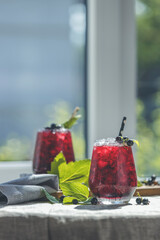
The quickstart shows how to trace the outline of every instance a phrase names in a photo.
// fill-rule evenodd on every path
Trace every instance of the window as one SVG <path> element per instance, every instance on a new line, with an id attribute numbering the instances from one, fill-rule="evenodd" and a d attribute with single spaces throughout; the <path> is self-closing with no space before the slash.
<path id="1" fill-rule="evenodd" d="M 14 0 L 1 1 L 0 14 L 0 79 L 1 83 L 0 92 L 0 124 L 1 128 L 0 139 L 0 161 L 11 160 L 31 160 L 34 148 L 36 133 L 39 129 L 49 125 L 54 122 L 62 122 L 68 119 L 74 107 L 78 105 L 81 109 L 82 115 L 85 116 L 85 56 L 86 45 L 85 41 L 86 31 L 86 6 L 85 1 L 79 0 L 49 0 L 45 1 L 39 0 L 28 1 Z M 85 124 L 84 117 L 73 130 L 73 140 L 76 156 L 76 158 L 83 158 L 85 154 L 85 133 L 84 135 Z M 77 145 L 81 147 L 76 148 Z"/>
<path id="2" fill-rule="evenodd" d="M 138 162 L 137 160 L 138 170 L 138 174 L 141 176 L 150 176 L 153 174 L 160 175 L 160 50 L 159 52 L 160 44 L 160 16 L 159 12 L 160 6 L 160 2 L 155 0 L 151 0 L 147 1 L 143 0 L 137 0 L 136 3 L 137 36 L 137 45 L 138 49 L 137 53 L 138 57 L 138 72 L 137 76 L 138 80 L 138 84 L 137 117 L 137 130 L 138 134 L 137 138 L 139 139 L 141 146 L 137 154 Z"/>
<path id="3" fill-rule="evenodd" d="M 88 13 L 87 30 L 87 83 L 85 86 L 85 53 L 86 47 L 85 43 L 86 19 L 86 2 L 78 0 L 26 1 L 22 4 L 20 0 L 12 1 L 6 0 L 0 10 L 1 12 L 0 17 L 2 24 L 13 16 L 13 12 L 17 12 L 16 20 L 19 16 L 25 18 L 25 11 L 29 12 L 29 21 L 33 35 L 27 36 L 26 47 L 30 42 L 36 47 L 26 48 L 25 56 L 29 56 L 27 64 L 21 65 L 21 58 L 18 57 L 21 72 L 26 65 L 30 81 L 25 81 L 25 90 L 30 82 L 33 90 L 26 95 L 19 93 L 27 99 L 25 107 L 25 117 L 23 122 L 16 112 L 15 116 L 21 124 L 17 124 L 17 130 L 21 125 L 21 130 L 17 136 L 24 136 L 30 139 L 29 143 L 33 149 L 34 143 L 33 137 L 38 129 L 53 121 L 59 121 L 62 117 L 68 115 L 60 109 L 70 108 L 70 112 L 75 105 L 79 105 L 84 110 L 87 121 L 88 143 L 88 157 L 91 157 L 94 141 L 97 139 L 117 136 L 121 122 L 123 116 L 127 115 L 127 122 L 125 130 L 125 134 L 132 138 L 136 138 L 136 116 L 135 112 L 136 94 L 136 52 L 135 29 L 135 10 L 134 1 L 122 0 L 115 1 L 105 0 L 87 0 Z M 77 125 L 75 129 L 80 137 L 77 141 L 82 141 L 83 144 L 76 144 L 77 146 L 84 146 L 84 129 L 86 126 L 82 120 L 81 125 Z M 16 56 L 24 56 L 23 49 L 18 50 L 21 46 L 19 42 L 13 45 L 16 49 L 14 55 L 7 49 L 8 53 L 7 58 L 10 59 L 10 52 L 12 56 L 14 65 L 17 63 L 13 60 Z M 8 136 L 16 134 L 6 130 L 9 124 L 5 124 L 5 130 L 2 134 L 9 133 L 11 134 L 1 137 L 1 147 L 6 147 L 6 143 Z M 8 49 L 12 42 L 9 30 L 5 37 L 8 37 Z M 34 95 L 36 98 L 34 105 L 26 105 Z M 84 155 L 85 147 L 82 147 L 79 158 Z M 9 68 L 10 82 L 13 77 L 13 72 Z M 2 63 L 4 62 L 4 49 L 3 54 L 0 58 Z M 59 73 L 58 68 L 60 63 L 63 67 Z M 22 25 L 22 21 L 18 21 L 18 28 Z M 43 33 L 41 30 L 38 20 L 41 22 Z M 4 91 L 1 90 L 0 98 L 2 98 Z M 85 111 L 85 101 L 87 104 L 87 111 Z M 18 37 L 23 35 L 20 30 Z M 34 58 L 29 57 L 35 52 Z M 17 97 L 17 91 L 12 98 Z M 37 75 L 31 74 L 36 70 Z M 8 22 L 3 31 L 5 33 Z M 5 38 L 3 33 L 3 38 L 0 34 L 0 39 Z M 0 166 L 0 175 L 3 170 Z M 30 27 L 26 28 L 28 34 Z M 87 92 L 87 102 L 86 100 L 85 92 Z M 66 81 L 62 85 L 62 79 Z M 54 87 L 57 83 L 59 88 Z M 24 13 L 21 12 L 22 5 Z M 21 91 L 23 85 L 20 83 Z M 13 19 L 10 20 L 13 26 Z M 22 79 L 20 74 L 19 82 Z M 47 11 L 47 16 L 43 13 Z M 29 37 L 33 37 L 32 42 Z M 9 88 L 12 89 L 11 83 Z M 10 13 L 8 7 L 8 6 L 10 6 Z M 23 30 L 23 26 L 19 29 Z M 3 44 L 7 42 L 3 40 Z M 13 130 L 13 126 L 9 129 Z M 24 130 L 27 135 L 24 135 Z M 9 15 L 7 19 L 6 14 Z M 33 85 L 31 79 L 33 79 Z"/>

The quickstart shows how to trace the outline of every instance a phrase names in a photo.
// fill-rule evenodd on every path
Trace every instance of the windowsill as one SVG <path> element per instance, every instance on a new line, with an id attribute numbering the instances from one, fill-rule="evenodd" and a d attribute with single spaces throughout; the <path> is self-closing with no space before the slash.
<path id="1" fill-rule="evenodd" d="M 0 183 L 6 182 L 14 179 L 19 178 L 20 174 L 27 173 L 32 173 L 32 161 L 3 161 L 5 162 L 0 162 Z"/>

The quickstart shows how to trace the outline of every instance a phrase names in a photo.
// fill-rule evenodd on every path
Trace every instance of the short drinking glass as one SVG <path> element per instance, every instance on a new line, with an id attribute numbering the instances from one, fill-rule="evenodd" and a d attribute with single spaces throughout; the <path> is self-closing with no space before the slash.
<path id="1" fill-rule="evenodd" d="M 93 150 L 91 165 L 89 180 L 89 185 L 92 193 L 98 198 L 100 203 L 105 204 L 124 204 L 129 202 L 134 193 L 136 189 L 137 183 L 137 179 L 134 161 L 131 146 L 125 146 L 117 142 L 116 142 L 114 138 L 103 139 L 95 142 Z"/>
<path id="2" fill-rule="evenodd" d="M 63 128 L 54 129 L 50 128 L 46 128 L 39 131 L 38 130 L 37 136 L 34 154 L 33 161 L 33 169 L 34 173 L 46 173 L 51 170 L 51 163 L 54 159 L 58 153 L 62 151 L 65 157 L 67 163 L 72 162 L 70 161 L 75 161 L 74 153 L 73 149 L 71 132 L 67 129 Z"/>

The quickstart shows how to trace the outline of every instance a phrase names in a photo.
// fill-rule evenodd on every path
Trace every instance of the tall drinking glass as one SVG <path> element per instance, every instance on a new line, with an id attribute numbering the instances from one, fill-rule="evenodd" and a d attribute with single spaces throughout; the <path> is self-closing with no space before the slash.
<path id="1" fill-rule="evenodd" d="M 131 146 L 124 146 L 123 144 L 116 142 L 115 138 L 111 138 L 106 140 L 104 139 L 95 142 L 93 150 L 91 165 L 89 180 L 89 185 L 92 192 L 99 200 L 100 203 L 107 204 L 124 204 L 129 202 L 134 193 L 136 189 L 137 183 L 137 179 L 134 161 Z"/>

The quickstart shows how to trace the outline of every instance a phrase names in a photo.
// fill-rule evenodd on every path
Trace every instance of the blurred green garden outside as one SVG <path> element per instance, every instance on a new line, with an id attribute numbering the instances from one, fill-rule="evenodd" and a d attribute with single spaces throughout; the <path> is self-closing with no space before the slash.
<path id="1" fill-rule="evenodd" d="M 136 159 L 138 174 L 140 176 L 149 176 L 153 174 L 160 175 L 160 50 L 159 52 L 160 46 L 160 0 L 137 0 L 136 4 L 139 6 L 139 10 L 136 15 L 137 27 L 137 58 L 138 62 L 137 79 L 138 79 L 137 86 L 137 138 L 140 143 L 140 147 L 137 153 Z"/>

